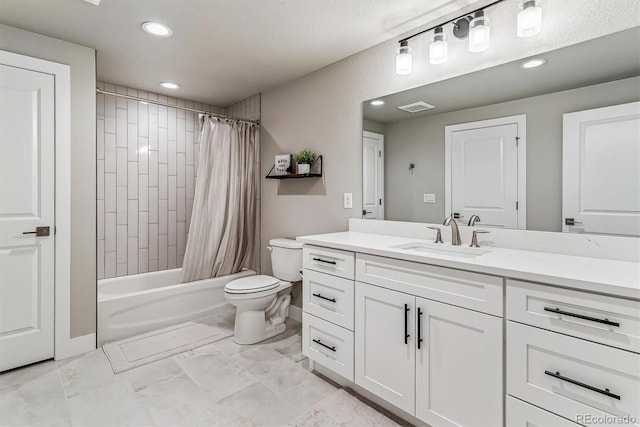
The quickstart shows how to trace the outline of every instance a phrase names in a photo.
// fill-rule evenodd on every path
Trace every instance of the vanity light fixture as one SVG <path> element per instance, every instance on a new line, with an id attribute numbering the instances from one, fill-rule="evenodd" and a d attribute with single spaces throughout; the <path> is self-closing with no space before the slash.
<path id="1" fill-rule="evenodd" d="M 142 24 L 142 29 L 149 34 L 161 37 L 170 37 L 173 33 L 171 28 L 164 24 L 157 22 L 149 21 Z"/>
<path id="2" fill-rule="evenodd" d="M 448 24 L 453 24 L 452 33 L 457 39 L 469 39 L 469 51 L 474 52 L 480 52 L 490 48 L 490 28 L 488 24 L 489 20 L 485 13 L 487 9 L 506 0 L 497 0 L 473 11 L 459 16 L 408 36 L 398 41 L 400 45 L 396 59 L 396 74 L 405 75 L 412 72 L 412 62 L 411 49 L 408 44 L 410 39 L 433 30 L 432 42 L 429 47 L 429 63 L 434 64 L 442 64 L 448 60 L 448 51 L 447 36 L 444 31 L 443 27 Z M 522 37 L 528 37 L 540 32 L 542 23 L 542 10 L 539 6 L 540 0 L 522 0 L 521 5 L 522 9 L 517 17 L 517 36 Z"/>
<path id="3" fill-rule="evenodd" d="M 180 88 L 180 85 L 172 82 L 161 82 L 160 85 L 161 86 L 164 88 L 168 89 L 175 90 Z"/>
<path id="4" fill-rule="evenodd" d="M 374 100 L 370 102 L 370 105 L 375 106 L 380 106 L 385 104 L 386 103 L 382 100 Z"/>
<path id="5" fill-rule="evenodd" d="M 530 69 L 542 66 L 542 65 L 546 64 L 546 60 L 542 58 L 533 58 L 535 59 L 531 59 L 524 62 L 520 65 L 520 68 L 525 69 Z"/>
<path id="6" fill-rule="evenodd" d="M 400 42 L 400 46 L 398 49 L 398 53 L 396 57 L 396 73 L 399 75 L 406 75 L 412 73 L 412 49 L 408 45 L 408 40 L 404 40 Z"/>
<path id="7" fill-rule="evenodd" d="M 448 57 L 448 44 L 446 40 L 446 34 L 444 34 L 442 27 L 438 27 L 434 29 L 434 34 L 432 38 L 432 42 L 429 48 L 429 56 L 431 64 L 442 64 L 446 62 Z"/>
<path id="8" fill-rule="evenodd" d="M 488 20 L 484 15 L 484 11 L 476 11 L 470 24 L 469 37 L 469 52 L 480 52 L 489 48 L 490 44 L 490 28 L 487 24 Z"/>
<path id="9" fill-rule="evenodd" d="M 521 4 L 522 9 L 517 16 L 517 37 L 529 37 L 537 34 L 541 31 L 542 25 L 542 8 L 536 4 L 536 0 L 524 0 Z"/>

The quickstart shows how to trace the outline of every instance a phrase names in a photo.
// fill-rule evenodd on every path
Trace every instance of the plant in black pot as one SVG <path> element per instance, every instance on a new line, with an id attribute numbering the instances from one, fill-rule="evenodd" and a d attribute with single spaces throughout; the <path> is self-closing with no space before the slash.
<path id="1" fill-rule="evenodd" d="M 317 154 L 314 152 L 306 148 L 294 154 L 294 158 L 297 164 L 297 173 L 302 174 L 308 174 L 310 171 L 310 166 L 314 163 L 317 158 Z"/>

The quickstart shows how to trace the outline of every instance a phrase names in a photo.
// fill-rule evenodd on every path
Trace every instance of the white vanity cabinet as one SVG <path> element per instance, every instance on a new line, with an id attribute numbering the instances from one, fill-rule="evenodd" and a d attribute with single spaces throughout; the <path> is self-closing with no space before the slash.
<path id="1" fill-rule="evenodd" d="M 502 318 L 426 298 L 441 296 L 448 280 L 453 292 L 444 298 L 463 302 L 471 293 L 491 295 L 502 299 L 502 280 L 494 277 L 373 256 L 356 254 L 355 328 L 355 383 L 430 425 L 503 425 L 503 403 Z M 483 306 L 490 310 L 501 310 L 490 297 L 485 299 L 475 299 L 474 306 Z M 412 293 L 397 291 L 398 287 L 404 290 L 414 289 Z M 364 279 L 377 284 L 364 283 Z"/>

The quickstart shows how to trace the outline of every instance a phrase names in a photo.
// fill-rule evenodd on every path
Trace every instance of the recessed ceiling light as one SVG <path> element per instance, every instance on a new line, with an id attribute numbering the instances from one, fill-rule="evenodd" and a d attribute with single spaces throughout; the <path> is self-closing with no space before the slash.
<path id="1" fill-rule="evenodd" d="M 545 59 L 541 58 L 534 58 L 536 59 L 531 59 L 526 61 L 522 63 L 520 67 L 523 69 L 529 69 L 538 67 L 543 65 L 547 62 Z"/>
<path id="2" fill-rule="evenodd" d="M 370 102 L 371 105 L 376 106 L 380 106 L 385 104 L 386 103 L 382 100 L 374 100 Z"/>
<path id="3" fill-rule="evenodd" d="M 144 22 L 142 25 L 143 30 L 148 33 L 157 36 L 163 37 L 167 37 L 172 35 L 172 29 L 167 26 L 158 22 L 154 22 L 150 21 L 151 22 Z"/>
<path id="4" fill-rule="evenodd" d="M 175 90 L 180 88 L 180 85 L 170 82 L 161 82 L 160 84 L 163 88 Z"/>

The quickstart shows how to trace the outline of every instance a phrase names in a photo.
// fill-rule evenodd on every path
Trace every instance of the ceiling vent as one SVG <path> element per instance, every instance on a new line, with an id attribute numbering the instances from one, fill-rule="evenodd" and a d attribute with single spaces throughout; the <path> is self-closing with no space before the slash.
<path id="1" fill-rule="evenodd" d="M 410 113 L 415 113 L 430 109 L 435 108 L 435 106 L 422 101 L 421 101 L 413 103 L 402 106 L 399 106 L 398 109 L 409 112 Z"/>

